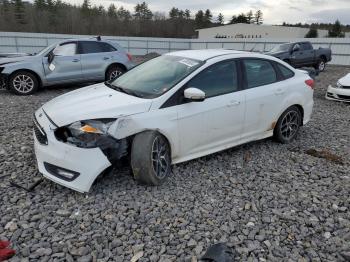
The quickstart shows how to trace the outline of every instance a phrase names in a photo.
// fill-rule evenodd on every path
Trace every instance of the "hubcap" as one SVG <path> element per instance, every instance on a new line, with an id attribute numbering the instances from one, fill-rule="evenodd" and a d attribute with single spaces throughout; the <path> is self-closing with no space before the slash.
<path id="1" fill-rule="evenodd" d="M 167 174 L 169 170 L 170 166 L 170 156 L 169 149 L 168 145 L 164 140 L 157 136 L 153 142 L 152 149 L 151 157 L 152 161 L 153 169 L 156 175 L 159 179 L 163 179 Z"/>
<path id="2" fill-rule="evenodd" d="M 30 77 L 26 75 L 17 75 L 13 80 L 13 85 L 15 89 L 16 90 L 21 93 L 27 93 L 31 91 L 34 87 L 34 80 Z"/>
<path id="3" fill-rule="evenodd" d="M 118 70 L 114 70 L 116 71 L 113 71 L 110 73 L 109 80 L 112 80 L 116 78 L 122 74 L 122 71 Z"/>
<path id="4" fill-rule="evenodd" d="M 299 117 L 299 113 L 295 111 L 291 111 L 287 113 L 282 120 L 281 129 L 281 133 L 284 138 L 288 140 L 292 139 L 295 135 L 297 132 L 299 128 L 300 121 Z"/>

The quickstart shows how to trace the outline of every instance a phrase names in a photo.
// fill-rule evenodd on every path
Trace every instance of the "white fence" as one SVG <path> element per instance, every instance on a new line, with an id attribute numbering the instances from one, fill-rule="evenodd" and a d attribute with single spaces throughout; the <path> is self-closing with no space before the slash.
<path id="1" fill-rule="evenodd" d="M 305 39 L 206 39 L 183 39 L 161 38 L 126 37 L 104 36 L 103 38 L 112 41 L 116 41 L 133 55 L 144 55 L 152 52 L 163 53 L 179 50 L 202 49 L 210 49 L 219 48 L 263 52 L 271 50 L 277 44 L 288 42 L 300 41 Z M 62 40 L 74 38 L 86 38 L 92 36 L 80 35 L 48 34 L 34 33 L 0 32 L 0 53 L 9 52 L 36 52 L 51 44 Z M 313 42 L 314 48 L 325 47 L 331 48 L 333 55 L 332 64 L 343 65 L 350 65 L 350 38 L 319 38 L 306 40 Z"/>

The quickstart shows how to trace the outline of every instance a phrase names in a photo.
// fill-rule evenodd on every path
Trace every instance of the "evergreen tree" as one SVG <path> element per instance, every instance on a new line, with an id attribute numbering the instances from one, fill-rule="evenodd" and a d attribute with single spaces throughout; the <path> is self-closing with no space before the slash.
<path id="1" fill-rule="evenodd" d="M 234 15 L 231 20 L 230 22 L 231 24 L 242 23 L 248 23 L 248 21 L 246 15 L 243 13 L 242 13 L 237 16 Z"/>
<path id="2" fill-rule="evenodd" d="M 219 13 L 217 20 L 218 23 L 222 25 L 223 23 L 224 25 L 224 17 L 222 13 Z"/>
<path id="3" fill-rule="evenodd" d="M 34 3 L 35 7 L 39 9 L 44 9 L 46 6 L 46 1 L 44 0 L 35 0 Z"/>
<path id="4" fill-rule="evenodd" d="M 315 28 L 310 28 L 310 29 L 306 35 L 305 34 L 305 38 L 317 38 L 318 36 L 318 30 Z"/>
<path id="5" fill-rule="evenodd" d="M 186 8 L 185 13 L 184 15 L 186 19 L 190 19 L 191 17 L 191 13 L 189 9 L 187 9 Z"/>
<path id="6" fill-rule="evenodd" d="M 259 11 L 256 11 L 254 18 L 255 19 L 255 23 L 258 25 L 264 24 L 263 23 L 263 14 L 261 10 L 257 10 Z"/>
<path id="7" fill-rule="evenodd" d="M 26 24 L 25 13 L 25 8 L 24 4 L 22 0 L 13 0 L 12 2 L 14 6 L 14 16 L 17 23 L 18 24 L 22 25 Z"/>
<path id="8" fill-rule="evenodd" d="M 247 22 L 248 23 L 250 24 L 254 22 L 254 18 L 253 11 L 251 10 L 246 14 Z"/>
<path id="9" fill-rule="evenodd" d="M 136 20 L 151 20 L 153 16 L 153 14 L 151 10 L 149 9 L 147 4 L 145 3 L 147 2 L 142 2 L 141 4 L 137 4 L 135 7 L 135 11 L 134 16 Z"/>
<path id="10" fill-rule="evenodd" d="M 85 17 L 90 15 L 91 7 L 91 5 L 90 0 L 84 0 L 84 1 L 81 7 L 81 11 L 83 15 L 84 17 L 85 15 Z"/>
<path id="11" fill-rule="evenodd" d="M 344 37 L 345 35 L 342 31 L 342 26 L 339 20 L 336 20 L 334 24 L 331 28 L 330 30 L 329 28 L 328 36 L 331 37 Z"/>
<path id="12" fill-rule="evenodd" d="M 109 17 L 115 17 L 113 18 L 117 17 L 117 10 L 116 6 L 112 3 L 108 8 L 108 9 L 107 13 Z"/>
<path id="13" fill-rule="evenodd" d="M 203 28 L 204 26 L 204 12 L 201 10 L 199 10 L 195 15 L 195 22 L 196 28 Z"/>

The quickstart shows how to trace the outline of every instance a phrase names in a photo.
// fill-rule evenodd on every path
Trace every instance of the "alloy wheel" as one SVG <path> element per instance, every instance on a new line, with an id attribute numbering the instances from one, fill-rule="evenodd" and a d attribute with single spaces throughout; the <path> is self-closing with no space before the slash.
<path id="1" fill-rule="evenodd" d="M 319 71 L 324 71 L 325 67 L 325 62 L 323 61 L 322 60 L 319 64 Z"/>
<path id="2" fill-rule="evenodd" d="M 287 140 L 289 140 L 293 138 L 296 134 L 299 128 L 300 124 L 300 119 L 299 112 L 292 110 L 294 111 L 289 111 L 283 118 L 281 124 L 281 135 Z"/>
<path id="3" fill-rule="evenodd" d="M 117 69 L 113 71 L 112 71 L 109 76 L 109 80 L 112 80 L 118 77 L 122 74 L 122 71 L 121 71 Z"/>
<path id="4" fill-rule="evenodd" d="M 20 93 L 24 93 L 23 94 L 31 92 L 33 89 L 35 84 L 33 79 L 30 77 L 26 75 L 18 75 L 12 80 L 14 89 Z"/>
<path id="5" fill-rule="evenodd" d="M 169 147 L 166 141 L 158 136 L 153 141 L 151 156 L 153 169 L 156 175 L 159 179 L 161 179 L 165 178 L 168 173 L 170 166 L 170 156 Z"/>

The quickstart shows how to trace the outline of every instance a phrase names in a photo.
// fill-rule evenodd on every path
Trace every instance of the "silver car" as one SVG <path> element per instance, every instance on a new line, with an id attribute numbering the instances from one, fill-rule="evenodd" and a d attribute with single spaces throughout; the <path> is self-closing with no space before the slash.
<path id="1" fill-rule="evenodd" d="M 90 39 L 68 40 L 47 47 L 38 53 L 33 55 L 27 55 L 16 57 L 0 58 L 0 88 L 6 88 L 18 95 L 27 95 L 32 94 L 42 87 L 61 84 L 65 84 L 111 80 L 133 67 L 131 56 L 121 46 L 114 42 L 106 41 L 99 38 Z"/>

